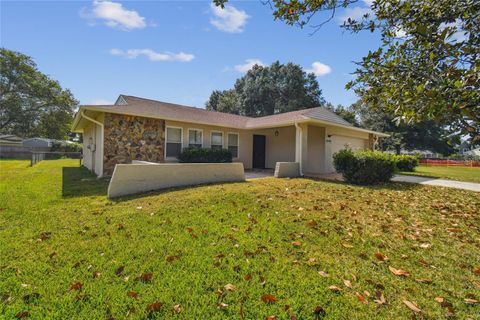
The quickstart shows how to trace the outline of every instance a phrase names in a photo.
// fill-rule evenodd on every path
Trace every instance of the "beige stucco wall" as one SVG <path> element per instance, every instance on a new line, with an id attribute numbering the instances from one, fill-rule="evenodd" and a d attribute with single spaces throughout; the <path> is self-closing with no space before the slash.
<path id="1" fill-rule="evenodd" d="M 84 130 L 83 135 L 83 165 L 93 172 L 98 176 L 101 176 L 103 171 L 103 130 L 101 126 L 91 122 Z M 100 115 L 94 119 L 102 123 L 103 123 L 104 119 L 104 114 L 100 114 Z M 90 138 L 92 138 L 92 145 L 95 145 L 95 150 L 94 152 L 92 146 L 88 147 L 90 143 Z"/>
<path id="2" fill-rule="evenodd" d="M 242 163 L 187 163 L 177 163 L 149 164 L 143 163 L 141 164 L 117 164 L 116 166 L 108 188 L 108 195 L 110 198 L 122 196 L 167 188 L 183 186 L 188 186 L 208 183 L 245 181 L 244 168 Z"/>
<path id="3" fill-rule="evenodd" d="M 307 160 L 305 168 L 303 169 L 304 173 L 314 173 L 316 174 L 325 172 L 325 127 L 321 127 L 309 125 L 307 133 L 308 136 L 307 141 Z"/>

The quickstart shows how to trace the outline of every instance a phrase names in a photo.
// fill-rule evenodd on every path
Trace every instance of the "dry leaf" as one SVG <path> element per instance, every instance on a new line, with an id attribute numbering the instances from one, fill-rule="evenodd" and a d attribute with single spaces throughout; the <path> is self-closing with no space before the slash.
<path id="1" fill-rule="evenodd" d="M 270 316 L 268 316 L 264 319 L 267 320 L 276 320 L 277 319 L 276 316 L 272 315 Z"/>
<path id="2" fill-rule="evenodd" d="M 442 297 L 437 297 L 436 296 L 435 301 L 439 303 L 442 303 L 446 300 Z"/>
<path id="3" fill-rule="evenodd" d="M 162 303 L 157 301 L 151 304 L 147 305 L 146 310 L 148 313 L 152 313 L 157 312 L 161 309 L 163 305 Z"/>
<path id="4" fill-rule="evenodd" d="M 383 261 L 387 261 L 388 259 L 389 258 L 380 252 L 376 252 L 378 253 L 375 253 L 375 256 L 378 260 Z"/>
<path id="5" fill-rule="evenodd" d="M 179 304 L 175 305 L 174 304 L 173 310 L 174 314 L 180 314 L 182 310 L 181 307 L 181 305 Z"/>
<path id="6" fill-rule="evenodd" d="M 235 285 L 231 284 L 226 284 L 224 287 L 225 290 L 228 291 L 236 291 L 236 289 L 237 289 Z"/>
<path id="7" fill-rule="evenodd" d="M 224 310 L 228 308 L 228 304 L 224 303 L 219 303 L 217 306 L 219 309 Z"/>
<path id="8" fill-rule="evenodd" d="M 314 313 L 317 317 L 322 316 L 322 317 L 326 315 L 326 313 L 324 309 L 320 306 L 316 306 L 314 310 Z"/>
<path id="9" fill-rule="evenodd" d="M 376 295 L 377 299 L 374 300 L 374 302 L 380 305 L 386 304 L 386 300 L 382 292 L 378 291 L 377 290 Z"/>
<path id="10" fill-rule="evenodd" d="M 369 303 L 367 299 L 361 294 L 359 292 L 355 292 L 355 295 L 359 301 L 365 304 L 368 304 Z"/>
<path id="11" fill-rule="evenodd" d="M 28 294 L 24 296 L 23 297 L 23 301 L 26 303 L 30 303 L 30 302 L 39 298 L 40 298 L 40 294 L 38 293 L 33 293 L 29 294 Z"/>
<path id="12" fill-rule="evenodd" d="M 352 288 L 352 284 L 351 281 L 347 280 L 344 280 L 344 285 L 349 288 Z"/>
<path id="13" fill-rule="evenodd" d="M 101 274 L 100 272 L 96 271 L 94 272 L 93 273 L 93 278 L 99 278 Z"/>
<path id="14" fill-rule="evenodd" d="M 134 291 L 129 291 L 127 294 L 128 296 L 134 299 L 138 299 L 138 293 Z"/>
<path id="15" fill-rule="evenodd" d="M 478 303 L 478 301 L 474 299 L 464 299 L 465 303 L 470 304 L 474 304 Z"/>
<path id="16" fill-rule="evenodd" d="M 320 271 L 318 272 L 320 276 L 324 277 L 328 277 L 329 276 L 328 273 L 327 273 L 323 271 Z"/>
<path id="17" fill-rule="evenodd" d="M 302 245 L 303 244 L 299 241 L 296 241 L 292 242 L 293 247 L 294 246 L 298 246 L 297 247 Z"/>
<path id="18" fill-rule="evenodd" d="M 422 311 L 417 305 L 410 301 L 406 300 L 404 300 L 403 303 L 409 308 L 413 311 L 417 313 L 423 312 Z"/>
<path id="19" fill-rule="evenodd" d="M 342 243 L 342 246 L 346 248 L 353 248 L 354 246 L 350 244 L 344 243 Z"/>
<path id="20" fill-rule="evenodd" d="M 70 290 L 80 290 L 83 286 L 84 285 L 80 282 L 74 282 L 76 283 L 72 283 L 70 287 Z"/>
<path id="21" fill-rule="evenodd" d="M 477 266 L 473 271 L 474 273 L 480 275 L 480 266 Z"/>
<path id="22" fill-rule="evenodd" d="M 278 299 L 274 296 L 269 294 L 265 294 L 261 296 L 261 300 L 265 303 L 275 303 L 277 300 Z"/>
<path id="23" fill-rule="evenodd" d="M 176 255 L 170 255 L 172 256 L 168 256 L 166 259 L 166 261 L 171 263 L 172 262 L 180 259 L 180 257 Z"/>
<path id="24" fill-rule="evenodd" d="M 395 269 L 394 267 L 390 266 L 389 265 L 389 269 L 394 275 L 399 276 L 406 276 L 404 277 L 410 276 L 410 273 L 408 271 L 400 269 Z"/>
<path id="25" fill-rule="evenodd" d="M 145 282 L 149 282 L 151 281 L 153 277 L 153 273 L 149 272 L 145 273 L 142 273 L 139 278 L 140 281 Z"/>
<path id="26" fill-rule="evenodd" d="M 334 285 L 332 285 L 328 287 L 331 291 L 338 292 L 342 291 L 342 289 Z"/>
<path id="27" fill-rule="evenodd" d="M 318 223 L 314 220 L 312 219 L 313 220 L 309 220 L 307 224 L 308 226 L 312 227 L 317 226 Z"/>
<path id="28" fill-rule="evenodd" d="M 117 276 L 121 275 L 124 271 L 125 267 L 124 266 L 120 266 L 120 267 L 116 269 L 115 273 Z"/>
<path id="29" fill-rule="evenodd" d="M 246 276 L 245 274 L 244 280 L 247 281 L 251 281 L 252 279 L 252 275 L 251 274 L 247 274 Z"/>

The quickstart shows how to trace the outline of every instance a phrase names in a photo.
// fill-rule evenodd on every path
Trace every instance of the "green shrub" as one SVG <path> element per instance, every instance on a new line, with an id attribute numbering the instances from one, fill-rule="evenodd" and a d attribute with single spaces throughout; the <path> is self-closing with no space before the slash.
<path id="1" fill-rule="evenodd" d="M 345 149 L 338 152 L 333 155 L 335 168 L 337 172 L 342 173 L 344 180 L 350 183 L 364 185 L 369 185 L 388 182 L 393 176 L 396 170 L 396 162 L 394 156 L 387 153 L 376 151 L 353 151 L 350 149 Z"/>
<path id="2" fill-rule="evenodd" d="M 215 149 L 203 148 L 191 147 L 189 148 L 185 148 L 181 153 L 178 158 L 180 162 L 185 163 L 228 163 L 232 162 L 232 154 L 229 150 L 225 149 Z"/>
<path id="3" fill-rule="evenodd" d="M 419 161 L 417 157 L 410 155 L 395 155 L 395 159 L 397 168 L 400 171 L 411 172 L 415 171 L 415 168 L 419 165 Z"/>

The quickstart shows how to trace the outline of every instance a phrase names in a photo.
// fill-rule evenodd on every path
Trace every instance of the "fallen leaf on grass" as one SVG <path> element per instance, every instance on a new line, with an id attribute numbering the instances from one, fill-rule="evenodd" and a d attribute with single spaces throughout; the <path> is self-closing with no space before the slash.
<path id="1" fill-rule="evenodd" d="M 376 295 L 377 299 L 374 300 L 374 302 L 380 305 L 382 305 L 386 304 L 386 300 L 382 292 L 378 291 L 377 290 Z"/>
<path id="2" fill-rule="evenodd" d="M 120 267 L 116 269 L 115 273 L 117 276 L 121 275 L 124 271 L 125 267 L 124 266 L 120 266 Z"/>
<path id="3" fill-rule="evenodd" d="M 28 294 L 24 296 L 23 295 L 23 300 L 25 303 L 29 303 L 36 299 L 40 298 L 40 294 L 38 293 L 30 293 L 32 294 Z"/>
<path id="4" fill-rule="evenodd" d="M 161 309 L 163 305 L 162 303 L 157 301 L 151 304 L 147 305 L 146 310 L 148 313 L 152 313 L 157 312 Z"/>
<path id="5" fill-rule="evenodd" d="M 270 316 L 268 316 L 264 319 L 267 320 L 276 320 L 277 319 L 276 316 L 272 315 Z"/>
<path id="6" fill-rule="evenodd" d="M 410 276 L 410 273 L 408 271 L 400 269 L 397 269 L 391 266 L 389 266 L 389 270 L 392 271 L 390 272 L 397 276 L 406 276 L 404 277 Z"/>
<path id="7" fill-rule="evenodd" d="M 344 280 L 344 285 L 349 288 L 352 288 L 352 284 L 351 281 L 347 280 Z"/>
<path id="8" fill-rule="evenodd" d="M 389 258 L 380 252 L 376 252 L 378 253 L 375 253 L 375 256 L 378 260 L 383 261 L 387 261 L 388 259 Z"/>
<path id="9" fill-rule="evenodd" d="M 236 291 L 236 289 L 237 289 L 235 285 L 231 284 L 226 284 L 224 287 L 225 290 L 228 291 Z"/>
<path id="10" fill-rule="evenodd" d="M 329 276 L 328 273 L 327 273 L 323 271 L 320 271 L 318 272 L 320 276 L 324 277 L 328 277 Z"/>
<path id="11" fill-rule="evenodd" d="M 83 286 L 84 285 L 80 282 L 74 282 L 76 283 L 72 283 L 70 287 L 70 290 L 80 290 Z"/>
<path id="12" fill-rule="evenodd" d="M 219 303 L 217 306 L 219 309 L 224 310 L 228 308 L 228 304 L 224 303 Z"/>
<path id="13" fill-rule="evenodd" d="M 168 256 L 166 259 L 166 261 L 170 263 L 180 259 L 180 257 L 176 255 L 171 255 L 173 256 Z"/>
<path id="14" fill-rule="evenodd" d="M 344 243 L 342 243 L 342 246 L 346 248 L 353 248 L 354 246 L 350 244 Z"/>
<path id="15" fill-rule="evenodd" d="M 93 278 L 99 278 L 101 274 L 100 272 L 96 271 L 97 272 L 93 272 Z"/>
<path id="16" fill-rule="evenodd" d="M 291 243 L 293 244 L 292 245 L 297 247 L 302 245 L 303 244 L 299 241 L 295 241 Z"/>
<path id="17" fill-rule="evenodd" d="M 9 294 L 3 293 L 5 294 L 0 294 L 0 301 L 2 301 L 4 303 L 8 303 L 12 300 L 12 296 Z"/>
<path id="18" fill-rule="evenodd" d="M 464 299 L 465 303 L 470 304 L 474 304 L 478 303 L 478 301 L 474 299 Z"/>
<path id="19" fill-rule="evenodd" d="M 442 303 L 446 300 L 442 297 L 437 297 L 436 296 L 435 301 L 439 303 Z"/>
<path id="20" fill-rule="evenodd" d="M 51 232 L 42 232 L 38 237 L 38 241 L 45 241 L 51 238 Z"/>
<path id="21" fill-rule="evenodd" d="M 274 296 L 269 294 L 265 294 L 261 296 L 261 300 L 265 303 L 275 303 L 278 299 Z"/>
<path id="22" fill-rule="evenodd" d="M 355 292 L 355 295 L 359 301 L 365 304 L 369 304 L 368 300 L 361 294 L 359 292 Z"/>
<path id="23" fill-rule="evenodd" d="M 473 271 L 474 273 L 480 275 L 480 266 L 477 266 Z"/>
<path id="24" fill-rule="evenodd" d="M 326 314 L 325 310 L 320 306 L 316 306 L 314 310 L 314 313 L 317 318 L 322 317 L 324 317 Z"/>
<path id="25" fill-rule="evenodd" d="M 413 311 L 417 313 L 419 313 L 423 311 L 414 303 L 410 301 L 406 300 L 404 300 L 403 303 L 409 308 Z"/>
<path id="26" fill-rule="evenodd" d="M 334 285 L 332 285 L 328 287 L 331 291 L 338 292 L 342 291 L 342 289 Z"/>
<path id="27" fill-rule="evenodd" d="M 252 279 L 252 275 L 251 274 L 247 274 L 246 276 L 245 274 L 244 280 L 247 281 L 251 281 Z"/>
<path id="28" fill-rule="evenodd" d="M 173 310 L 174 314 L 180 314 L 182 310 L 181 307 L 181 305 L 179 304 L 175 305 L 174 304 Z"/>
<path id="29" fill-rule="evenodd" d="M 14 316 L 18 319 L 25 318 L 30 316 L 30 313 L 27 311 L 21 311 L 23 312 L 19 312 Z"/>
<path id="30" fill-rule="evenodd" d="M 145 272 L 147 273 L 142 273 L 139 278 L 140 281 L 145 282 L 151 282 L 151 281 L 153 277 L 153 273 L 149 272 Z"/>
<path id="31" fill-rule="evenodd" d="M 138 299 L 138 293 L 134 291 L 130 291 L 126 294 L 131 298 L 136 299 Z"/>
<path id="32" fill-rule="evenodd" d="M 313 220 L 309 220 L 307 224 L 308 226 L 312 227 L 317 226 L 318 223 L 314 220 L 312 219 Z"/>

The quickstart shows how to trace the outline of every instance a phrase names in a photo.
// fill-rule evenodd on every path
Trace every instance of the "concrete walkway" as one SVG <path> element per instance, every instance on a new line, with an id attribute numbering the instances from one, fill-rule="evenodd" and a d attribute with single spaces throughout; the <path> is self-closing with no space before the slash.
<path id="1" fill-rule="evenodd" d="M 438 186 L 454 188 L 480 192 L 480 183 L 465 182 L 459 181 L 450 180 L 433 178 L 418 176 L 401 175 L 397 175 L 391 180 L 394 181 L 412 183 L 416 183 L 421 184 Z"/>

